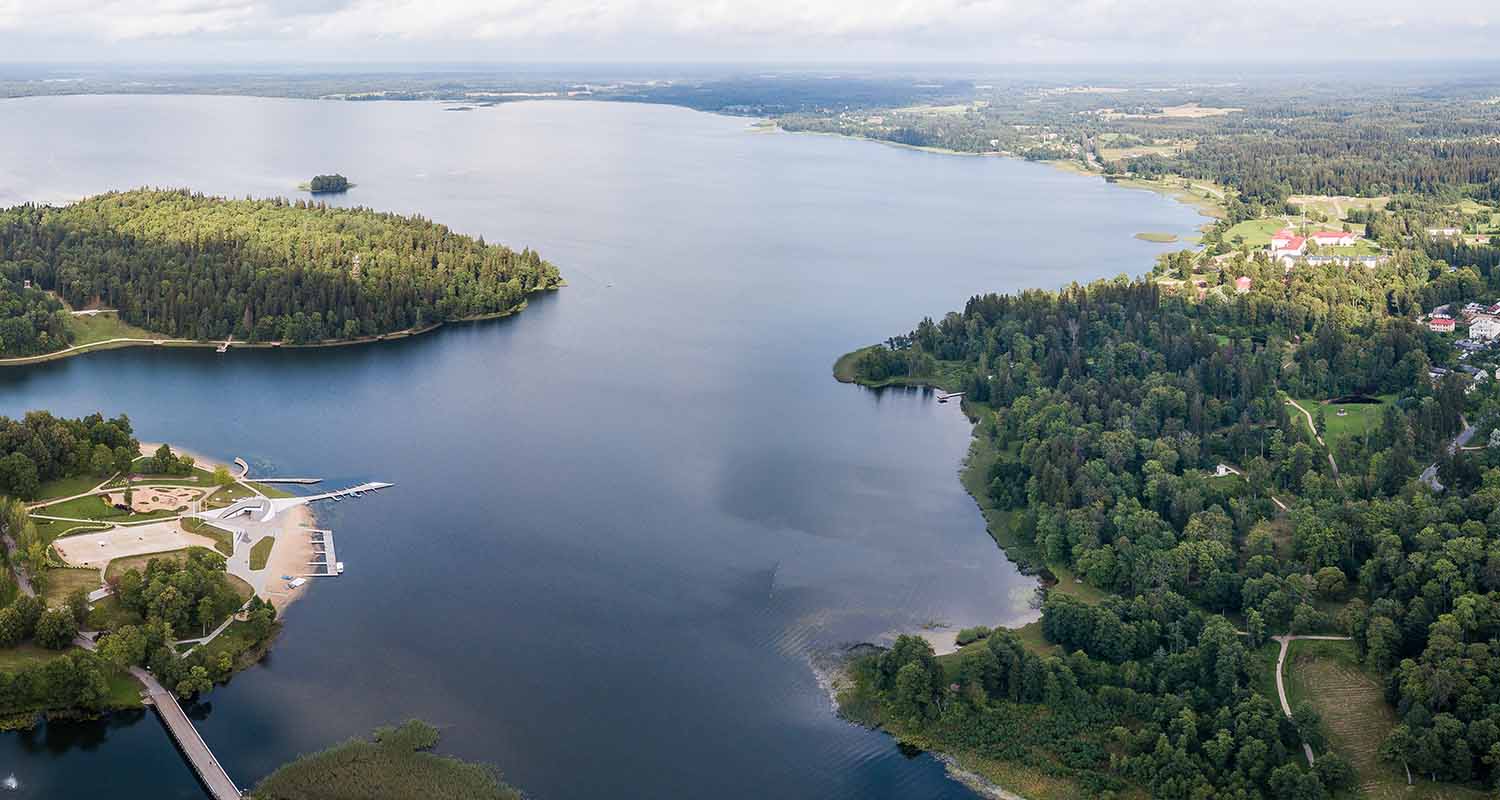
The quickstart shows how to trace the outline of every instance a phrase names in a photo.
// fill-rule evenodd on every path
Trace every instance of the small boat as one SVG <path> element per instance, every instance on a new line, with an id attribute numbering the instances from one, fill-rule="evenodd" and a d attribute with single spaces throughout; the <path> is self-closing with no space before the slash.
<path id="1" fill-rule="evenodd" d="M 337 574 L 342 574 L 344 571 L 344 562 L 338 561 L 335 565 L 335 569 Z"/>

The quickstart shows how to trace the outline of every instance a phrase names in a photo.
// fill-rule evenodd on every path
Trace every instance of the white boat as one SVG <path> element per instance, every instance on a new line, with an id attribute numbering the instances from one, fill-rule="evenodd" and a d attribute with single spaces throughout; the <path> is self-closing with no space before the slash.
<path id="1" fill-rule="evenodd" d="M 342 574 L 344 571 L 344 562 L 338 561 L 335 565 L 336 574 Z"/>
<path id="2" fill-rule="evenodd" d="M 299 577 L 287 583 L 287 589 L 295 589 L 303 585 L 307 582 L 307 578 Z"/>

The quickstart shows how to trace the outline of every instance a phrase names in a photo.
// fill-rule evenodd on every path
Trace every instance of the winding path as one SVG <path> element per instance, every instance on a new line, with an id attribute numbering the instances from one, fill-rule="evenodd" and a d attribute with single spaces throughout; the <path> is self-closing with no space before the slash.
<path id="1" fill-rule="evenodd" d="M 1328 448 L 1323 438 L 1317 431 L 1314 419 L 1310 412 L 1292 399 L 1288 398 L 1285 403 L 1292 406 L 1300 411 L 1306 418 L 1309 428 L 1313 433 L 1318 444 L 1324 447 L 1327 454 L 1327 458 L 1331 468 L 1334 479 L 1338 481 L 1340 476 L 1338 467 L 1334 459 L 1331 449 Z"/>
<path id="2" fill-rule="evenodd" d="M 1283 677 L 1284 671 L 1284 663 L 1288 653 L 1290 642 L 1299 640 L 1351 641 L 1351 637 L 1345 636 L 1320 635 L 1284 635 L 1271 637 L 1280 643 L 1280 647 L 1276 667 L 1276 686 L 1281 707 L 1286 717 L 1291 718 L 1292 713 L 1285 690 Z M 1309 744 L 1303 741 L 1303 748 L 1309 767 L 1315 763 L 1315 756 Z"/>

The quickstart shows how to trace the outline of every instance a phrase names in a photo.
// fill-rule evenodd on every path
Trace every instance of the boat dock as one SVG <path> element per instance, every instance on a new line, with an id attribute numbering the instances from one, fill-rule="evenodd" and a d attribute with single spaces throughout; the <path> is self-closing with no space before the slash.
<path id="1" fill-rule="evenodd" d="M 319 478 L 291 477 L 257 477 L 249 479 L 252 483 L 269 484 L 301 484 L 308 485 L 320 483 L 323 479 Z"/>
<path id="2" fill-rule="evenodd" d="M 332 531 L 324 529 L 308 529 L 313 550 L 312 560 L 308 562 L 309 572 L 302 577 L 331 577 L 339 574 L 337 567 L 336 553 Z"/>

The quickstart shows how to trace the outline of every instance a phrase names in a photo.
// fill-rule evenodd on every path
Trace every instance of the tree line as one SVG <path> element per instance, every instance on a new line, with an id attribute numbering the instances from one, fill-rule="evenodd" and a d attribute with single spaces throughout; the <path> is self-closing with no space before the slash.
<path id="1" fill-rule="evenodd" d="M 172 337 L 301 343 L 384 334 L 448 320 L 514 311 L 531 292 L 558 285 L 558 270 L 530 249 L 518 251 L 459 234 L 426 219 L 302 201 L 215 198 L 186 191 L 139 190 L 99 195 L 62 208 L 28 204 L 0 212 L 0 353 L 22 355 L 59 349 L 69 344 L 66 314 L 46 293 L 53 293 L 76 308 L 97 304 L 117 309 L 123 321 Z"/>

